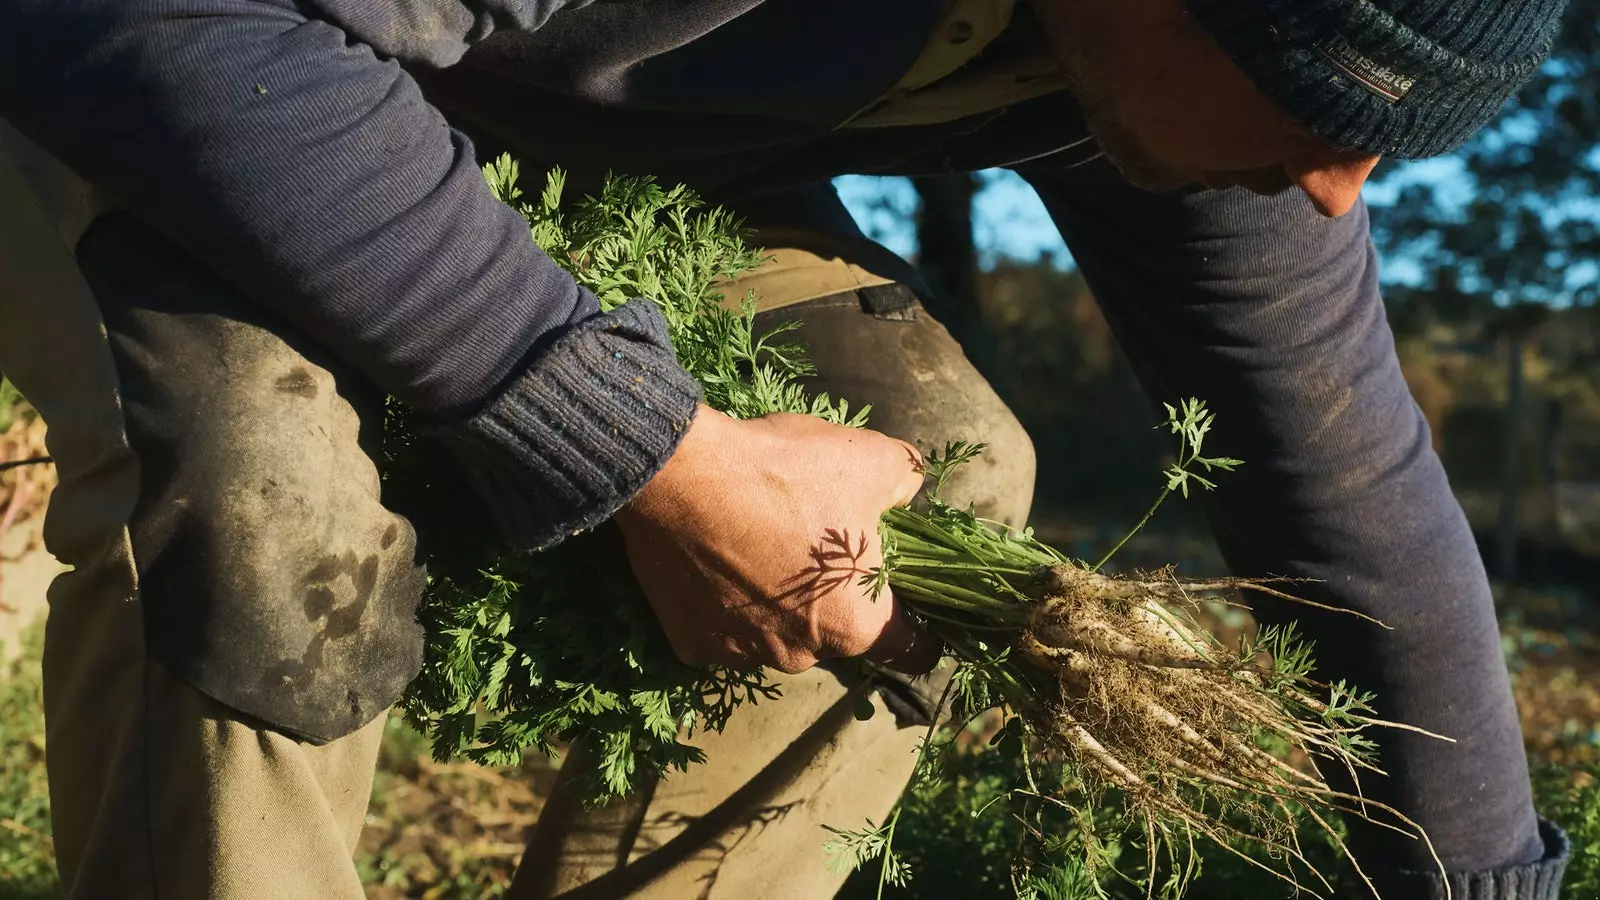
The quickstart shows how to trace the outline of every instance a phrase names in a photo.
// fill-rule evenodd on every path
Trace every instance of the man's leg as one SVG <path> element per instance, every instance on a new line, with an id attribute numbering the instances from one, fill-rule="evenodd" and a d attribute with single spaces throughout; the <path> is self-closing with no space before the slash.
<path id="1" fill-rule="evenodd" d="M 358 414 L 337 391 L 330 373 L 259 326 L 208 312 L 216 285 L 182 254 L 124 215 L 103 219 L 78 248 L 92 291 L 43 213 L 0 155 L 0 365 L 44 415 L 60 478 L 44 527 L 49 550 L 74 568 L 51 585 L 44 666 L 47 748 L 57 860 L 66 897 L 359 898 L 363 893 L 350 860 L 364 817 L 383 721 L 381 710 L 336 739 L 316 745 L 293 738 L 190 687 L 153 650 L 162 622 L 151 612 L 209 608 L 210 592 L 249 593 L 273 585 L 272 571 L 294 571 L 303 560 L 289 550 L 315 540 L 326 553 L 362 550 L 377 558 L 378 536 L 396 526 L 374 583 L 379 589 L 403 582 L 388 576 L 410 564 L 409 529 L 377 505 L 377 473 L 357 444 Z M 350 585 L 331 580 L 302 595 L 278 597 L 304 619 L 320 610 L 302 603 L 325 597 L 329 624 L 349 605 Z M 293 373 L 285 399 L 318 392 L 322 401 L 271 407 L 251 382 Z M 271 515 L 245 495 L 277 482 L 297 506 L 294 515 Z M 145 305 L 151 297 L 193 301 L 184 309 Z M 221 506 L 240 512 L 230 519 L 210 515 Z M 202 436 L 227 437 L 212 446 Z"/>
<path id="2" fill-rule="evenodd" d="M 820 900 L 835 894 L 847 875 L 826 871 L 824 824 L 852 829 L 887 815 L 909 779 L 940 678 L 912 681 L 880 672 L 864 682 L 853 662 L 781 678 L 782 698 L 739 710 L 723 733 L 697 737 L 707 763 L 666 779 L 627 803 L 584 812 L 568 789 L 559 783 L 543 814 L 510 897 L 612 898 Z M 740 207 L 776 261 L 725 291 L 732 304 L 754 289 L 761 301 L 758 332 L 787 320 L 803 323 L 793 336 L 807 345 L 819 373 L 810 388 L 872 406 L 871 426 L 928 450 L 954 438 L 989 441 L 993 452 L 950 485 L 951 500 L 976 503 L 982 514 L 1019 524 L 1025 521 L 1033 489 L 1033 449 L 1021 426 L 967 360 L 948 333 L 922 309 L 911 286 L 919 284 L 912 269 L 859 234 L 829 187 Z M 855 719 L 854 710 L 864 696 L 876 711 L 866 722 Z"/>
<path id="3" fill-rule="evenodd" d="M 1321 677 L 1375 692 L 1380 716 L 1453 737 L 1453 744 L 1409 732 L 1376 730 L 1387 778 L 1363 779 L 1367 795 L 1401 809 L 1424 827 L 1452 877 L 1456 900 L 1541 900 L 1553 898 L 1562 873 L 1565 838 L 1535 821 L 1519 724 L 1500 647 L 1489 586 L 1475 545 L 1400 369 L 1376 285 L 1376 259 L 1362 206 L 1338 221 L 1319 218 L 1299 192 L 1264 199 L 1241 190 L 1161 197 L 1122 187 L 1072 184 L 1044 177 L 1031 179 L 1058 223 L 1122 346 L 1157 402 L 1198 396 L 1218 414 L 1206 451 L 1246 460 L 1203 500 L 1229 568 L 1241 576 L 1279 575 L 1315 579 L 1301 594 L 1377 617 L 1393 629 L 1296 605 L 1256 604 L 1262 619 L 1298 621 L 1314 644 Z M 1444 897 L 1442 886 L 1428 878 L 1432 857 L 1421 843 L 1358 830 L 1369 871 L 1396 880 L 1386 897 Z"/>

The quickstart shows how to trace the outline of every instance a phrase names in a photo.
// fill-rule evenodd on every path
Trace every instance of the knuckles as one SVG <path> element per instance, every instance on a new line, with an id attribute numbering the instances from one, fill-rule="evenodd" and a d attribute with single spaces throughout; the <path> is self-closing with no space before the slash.
<path id="1" fill-rule="evenodd" d="M 852 595 L 847 598 L 842 598 L 834 621 L 828 631 L 830 638 L 827 645 L 845 657 L 855 657 L 867 652 L 880 638 L 887 626 L 893 610 L 887 597 L 880 597 L 875 601 L 868 595 Z"/>
<path id="2" fill-rule="evenodd" d="M 809 653 L 788 653 L 777 656 L 769 663 L 769 667 L 777 670 L 787 675 L 799 675 L 813 668 L 818 662 L 817 656 Z"/>

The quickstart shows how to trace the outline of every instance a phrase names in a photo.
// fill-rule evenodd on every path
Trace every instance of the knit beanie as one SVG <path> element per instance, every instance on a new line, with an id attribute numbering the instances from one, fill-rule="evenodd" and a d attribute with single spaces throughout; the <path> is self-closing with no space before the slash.
<path id="1" fill-rule="evenodd" d="M 1185 0 L 1190 11 L 1255 84 L 1289 114 L 1320 137 L 1342 147 L 1386 156 L 1420 158 L 1451 152 L 1497 115 L 1509 97 L 1529 78 L 1550 53 L 1567 0 Z"/>

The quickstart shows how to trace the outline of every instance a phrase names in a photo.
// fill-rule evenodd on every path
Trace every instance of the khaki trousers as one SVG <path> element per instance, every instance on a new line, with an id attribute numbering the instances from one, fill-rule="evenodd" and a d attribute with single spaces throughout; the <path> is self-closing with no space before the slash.
<path id="1" fill-rule="evenodd" d="M 56 228 L 65 219 L 48 215 L 0 141 L 0 367 L 44 416 L 59 478 L 45 522 L 48 550 L 71 568 L 50 586 L 44 665 L 45 702 L 54 842 L 64 893 L 68 898 L 359 898 L 364 895 L 351 862 L 368 801 L 382 724 L 381 718 L 339 741 L 313 747 L 242 719 L 237 713 L 179 682 L 147 653 L 138 571 L 127 527 L 140 496 L 140 462 L 126 438 L 116 370 L 96 304 Z"/>
<path id="2" fill-rule="evenodd" d="M 45 697 L 55 839 L 64 892 L 68 898 L 355 898 L 363 895 L 352 860 L 370 791 L 384 716 L 324 744 L 297 739 L 194 689 L 152 653 L 149 608 L 169 586 L 151 584 L 137 541 L 175 502 L 204 504 L 205 497 L 171 498 L 129 426 L 158 397 L 185 404 L 176 421 L 228 419 L 231 445 L 249 445 L 254 424 L 282 418 L 238 407 L 257 394 L 231 389 L 226 379 L 191 379 L 180 391 L 150 392 L 150 381 L 183 379 L 184 366 L 112 351 L 124 336 L 101 314 L 110 297 L 92 291 L 67 247 L 93 212 L 85 205 L 75 226 L 58 206 L 84 197 L 31 189 L 0 143 L 0 365 L 45 417 L 60 479 L 45 523 L 48 548 L 72 569 L 51 586 L 45 665 Z M 824 868 L 822 823 L 848 827 L 886 815 L 909 777 L 921 728 L 895 683 L 867 684 L 821 669 L 785 680 L 783 699 L 740 712 L 725 732 L 702 738 L 710 762 L 605 810 L 582 811 L 559 784 L 532 838 L 513 895 L 522 897 L 821 898 L 833 895 L 845 877 Z M 858 234 L 832 234 L 778 248 L 779 263 L 751 280 L 784 318 L 798 317 L 824 375 L 817 385 L 877 407 L 876 427 L 926 446 L 957 437 L 997 443 L 993 468 L 976 470 L 963 490 L 993 517 L 1022 521 L 1032 490 L 1032 448 L 1014 419 L 905 285 L 913 279 Z M 309 384 L 321 401 L 298 412 L 298 423 L 327 435 L 327 460 L 310 462 L 339 482 L 329 541 L 379 529 L 395 517 L 380 502 L 376 469 L 359 434 L 371 407 L 320 353 L 284 329 L 228 316 L 237 299 L 216 294 L 196 301 L 226 327 L 211 333 L 249 337 L 226 348 L 190 347 L 181 357 L 228 356 L 229 370 L 248 380 L 292 370 L 297 394 Z M 79 260 L 103 273 L 117 258 L 184 257 L 125 215 L 102 223 L 80 247 Z M 244 591 L 269 583 L 273 560 L 241 554 L 220 582 Z M 196 489 L 218 493 L 274 464 L 266 452 Z M 300 520 L 266 515 L 245 524 L 263 534 L 306 530 Z M 879 714 L 860 722 L 852 714 L 858 696 L 867 691 Z M 133 296 L 162 287 L 143 282 L 131 271 L 118 288 Z M 857 262 L 834 245 L 861 247 Z M 139 246 L 118 257 L 118 241 Z"/>

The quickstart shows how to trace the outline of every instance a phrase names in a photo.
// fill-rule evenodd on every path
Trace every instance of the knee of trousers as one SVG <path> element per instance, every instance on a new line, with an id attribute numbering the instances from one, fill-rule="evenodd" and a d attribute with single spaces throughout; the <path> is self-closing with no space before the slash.
<path id="1" fill-rule="evenodd" d="M 943 490 L 944 499 L 957 507 L 973 504 L 981 516 L 1019 527 L 1025 525 L 1033 497 L 1036 463 L 1033 443 L 1018 419 L 968 359 L 950 333 L 923 308 L 910 289 L 896 283 L 846 292 L 758 313 L 758 334 L 786 320 L 800 323 L 793 337 L 804 346 L 818 373 L 807 381 L 809 389 L 848 400 L 852 408 L 870 404 L 869 427 L 912 444 L 925 454 L 958 440 L 988 444 L 985 453 L 959 469 Z"/>
<path id="2" fill-rule="evenodd" d="M 129 524 L 148 651 L 178 677 L 206 695 L 292 736 L 320 743 L 349 734 L 391 707 L 421 666 L 422 632 L 416 616 L 425 581 L 412 526 L 381 503 L 377 450 L 383 422 L 383 397 L 326 359 L 326 354 L 261 312 L 132 217 L 112 215 L 94 227 L 80 245 L 79 258 L 106 324 L 121 389 L 128 442 L 139 462 L 139 498 Z"/>

